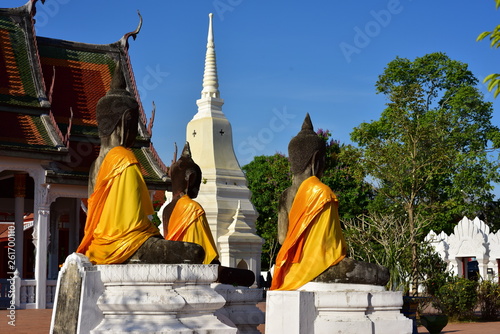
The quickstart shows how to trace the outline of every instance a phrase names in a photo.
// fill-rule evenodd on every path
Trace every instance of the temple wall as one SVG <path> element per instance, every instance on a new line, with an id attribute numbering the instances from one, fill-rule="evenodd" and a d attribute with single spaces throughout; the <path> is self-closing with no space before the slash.
<path id="1" fill-rule="evenodd" d="M 453 233 L 448 235 L 443 232 L 438 234 L 433 231 L 429 232 L 425 239 L 430 243 L 441 257 L 448 265 L 448 269 L 453 273 L 458 276 L 469 278 L 472 274 L 477 275 L 481 278 L 490 280 L 497 281 L 499 277 L 500 255 L 500 231 L 492 233 L 487 225 L 477 217 L 473 221 L 465 217 L 455 226 Z M 469 263 L 472 261 L 477 261 L 477 269 L 475 262 Z"/>

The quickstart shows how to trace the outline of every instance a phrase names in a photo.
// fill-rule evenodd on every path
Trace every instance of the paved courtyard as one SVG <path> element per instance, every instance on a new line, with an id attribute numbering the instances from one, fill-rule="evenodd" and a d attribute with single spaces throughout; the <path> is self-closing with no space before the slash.
<path id="1" fill-rule="evenodd" d="M 12 326 L 8 324 L 9 319 L 8 316 L 9 312 L 5 310 L 0 310 L 0 333 L 27 333 L 31 334 L 44 333 L 49 333 L 52 310 L 48 309 L 49 310 L 16 310 L 16 317 L 15 322 L 16 326 Z M 447 325 L 442 333 L 465 334 L 481 334 L 500 333 L 500 321 L 495 322 L 477 323 L 452 323 Z M 418 333 L 429 333 L 424 327 L 419 327 Z"/>

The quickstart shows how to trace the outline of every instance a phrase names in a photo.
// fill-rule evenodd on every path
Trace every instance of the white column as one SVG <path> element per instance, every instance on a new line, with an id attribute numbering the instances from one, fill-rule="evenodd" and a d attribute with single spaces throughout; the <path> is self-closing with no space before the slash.
<path id="1" fill-rule="evenodd" d="M 50 215 L 50 208 L 52 200 L 50 194 L 51 185 L 43 183 L 44 178 L 44 174 L 39 174 L 34 177 L 35 181 L 35 197 L 34 218 L 33 243 L 35 247 L 35 279 L 36 283 L 35 302 L 35 308 L 40 309 L 46 309 L 46 298 L 47 266 L 47 255 Z"/>
<path id="2" fill-rule="evenodd" d="M 13 175 L 15 179 L 14 184 L 14 194 L 15 216 L 15 240 L 16 268 L 18 269 L 20 277 L 23 278 L 23 265 L 24 225 L 24 204 L 25 194 L 26 174 L 22 173 Z"/>
<path id="3" fill-rule="evenodd" d="M 20 277 L 23 278 L 23 255 L 24 233 L 23 235 L 24 229 L 24 197 L 14 197 L 15 209 L 15 249 L 16 259 L 15 257 L 16 264 L 16 268 L 18 269 Z"/>
<path id="4" fill-rule="evenodd" d="M 38 207 L 37 218 L 34 223 L 34 241 L 36 249 L 35 264 L 36 295 L 35 293 L 36 303 L 36 309 L 46 309 L 46 292 L 47 270 L 47 254 L 48 234 L 48 230 L 50 218 L 50 207 Z"/>

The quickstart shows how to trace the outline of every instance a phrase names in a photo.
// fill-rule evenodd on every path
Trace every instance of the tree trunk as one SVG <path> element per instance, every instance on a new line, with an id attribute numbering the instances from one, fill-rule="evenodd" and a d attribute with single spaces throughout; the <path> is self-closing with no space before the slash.
<path id="1" fill-rule="evenodd" d="M 414 209 L 412 205 L 409 205 L 408 210 L 407 209 L 408 214 L 410 233 L 410 237 L 411 257 L 412 263 L 411 267 L 410 280 L 412 284 L 412 295 L 414 296 L 418 295 L 418 265 L 417 246 L 415 238 L 415 226 Z"/>

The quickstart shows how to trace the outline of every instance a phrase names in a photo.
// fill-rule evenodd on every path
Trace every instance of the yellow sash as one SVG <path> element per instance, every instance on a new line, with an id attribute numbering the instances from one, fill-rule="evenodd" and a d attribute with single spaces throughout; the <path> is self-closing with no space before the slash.
<path id="1" fill-rule="evenodd" d="M 168 240 L 190 242 L 201 245 L 205 251 L 205 258 L 203 262 L 205 264 L 210 264 L 218 255 L 214 240 L 203 208 L 195 201 L 185 194 L 178 200 L 170 217 L 168 224 L 168 232 L 165 238 Z"/>
<path id="2" fill-rule="evenodd" d="M 121 263 L 130 257 L 149 237 L 160 234 L 158 228 L 146 217 L 154 212 L 149 193 L 139 168 L 139 164 L 133 153 L 122 146 L 118 146 L 108 152 L 99 170 L 94 191 L 88 202 L 88 211 L 84 237 L 77 251 L 88 256 L 91 262 L 97 264 L 104 264 Z"/>
<path id="3" fill-rule="evenodd" d="M 316 177 L 312 176 L 306 180 L 300 185 L 289 213 L 289 225 L 286 238 L 277 256 L 272 283 L 271 290 L 296 290 L 316 277 L 329 267 L 338 263 L 346 256 L 346 243 L 341 228 L 338 213 L 338 201 L 333 191 Z"/>

